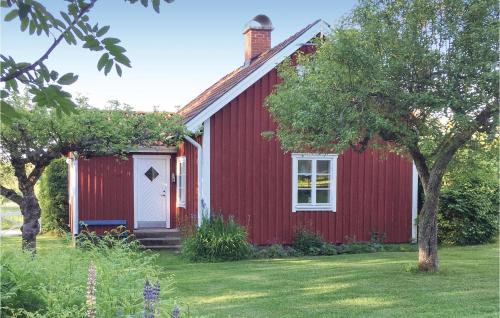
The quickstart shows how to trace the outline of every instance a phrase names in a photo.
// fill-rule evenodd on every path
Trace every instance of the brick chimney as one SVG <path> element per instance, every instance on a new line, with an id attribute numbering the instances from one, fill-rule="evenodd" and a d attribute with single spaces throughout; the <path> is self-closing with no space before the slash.
<path id="1" fill-rule="evenodd" d="M 245 28 L 243 33 L 245 36 L 245 64 L 249 64 L 252 60 L 252 59 L 271 48 L 271 34 L 273 27 L 270 19 L 265 15 L 260 14 L 255 17 L 245 25 Z"/>

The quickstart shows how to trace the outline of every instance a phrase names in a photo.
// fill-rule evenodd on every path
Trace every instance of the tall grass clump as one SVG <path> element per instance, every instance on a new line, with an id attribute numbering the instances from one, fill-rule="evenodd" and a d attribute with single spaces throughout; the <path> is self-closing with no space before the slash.
<path id="1" fill-rule="evenodd" d="M 207 261 L 209 262 L 238 260 L 248 258 L 251 254 L 252 249 L 247 240 L 247 232 L 245 228 L 238 224 L 231 216 L 227 221 L 221 216 L 215 216 L 210 219 L 204 219 L 201 226 L 190 236 L 185 239 L 182 246 L 181 252 L 183 256 L 192 261 Z"/>
<path id="2" fill-rule="evenodd" d="M 2 280 L 1 289 L 2 301 L 1 317 L 87 317 L 89 310 L 95 313 L 95 317 L 144 317 L 143 285 L 145 281 L 161 281 L 162 287 L 160 300 L 165 304 L 165 308 L 171 308 L 169 296 L 173 279 L 170 275 L 160 275 L 160 269 L 156 263 L 157 254 L 141 251 L 138 244 L 126 238 L 118 238 L 109 234 L 99 238 L 93 233 L 79 239 L 79 248 L 67 247 L 41 250 L 35 257 L 31 254 L 12 249 L 2 251 L 0 267 Z M 95 295 L 91 297 L 93 308 L 89 308 L 89 295 L 88 289 L 89 269 L 95 268 L 94 283 Z"/>

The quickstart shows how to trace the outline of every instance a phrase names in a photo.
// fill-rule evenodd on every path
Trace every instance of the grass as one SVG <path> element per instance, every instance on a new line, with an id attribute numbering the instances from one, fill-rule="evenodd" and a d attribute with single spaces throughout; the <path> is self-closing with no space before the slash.
<path id="1" fill-rule="evenodd" d="M 434 274 L 422 274 L 414 270 L 417 256 L 415 252 L 390 252 L 366 254 L 255 260 L 223 263 L 188 263 L 174 253 L 162 252 L 158 260 L 165 270 L 165 275 L 173 273 L 175 277 L 175 295 L 184 306 L 184 313 L 189 306 L 190 317 L 499 317 L 499 249 L 497 243 L 481 246 L 459 247 L 446 247 L 440 249 L 441 272 Z M 64 247 L 58 238 L 42 237 L 39 242 L 40 254 L 49 249 Z M 18 238 L 3 239 L 2 248 L 19 248 Z"/>
<path id="2" fill-rule="evenodd" d="M 0 227 L 1 230 L 6 230 L 14 228 L 15 229 L 19 229 L 20 225 L 21 225 L 23 220 L 22 215 L 3 215 L 9 213 L 20 213 L 20 209 L 19 206 L 11 202 L 8 202 L 0 205 L 0 220 L 1 218 Z"/>

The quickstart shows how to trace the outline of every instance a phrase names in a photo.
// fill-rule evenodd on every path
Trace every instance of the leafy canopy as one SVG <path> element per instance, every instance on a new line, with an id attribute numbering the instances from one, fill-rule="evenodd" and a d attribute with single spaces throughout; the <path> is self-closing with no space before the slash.
<path id="1" fill-rule="evenodd" d="M 427 0 L 407 1 L 385 0 L 364 0 L 325 40 L 320 40 L 316 55 L 298 55 L 296 62 L 304 70 L 298 73 L 291 61 L 281 67 L 280 72 L 283 82 L 268 100 L 269 109 L 279 124 L 277 135 L 286 149 L 320 148 L 341 151 L 348 147 L 364 146 L 376 136 L 392 143 L 392 150 L 409 150 L 413 154 L 434 163 L 452 141 L 459 138 L 466 139 L 465 132 L 480 131 L 495 134 L 497 124 L 499 86 L 498 77 L 498 6 L 495 0 Z"/>
<path id="2" fill-rule="evenodd" d="M 131 62 L 125 54 L 126 49 L 120 45 L 121 41 L 117 38 L 105 36 L 110 29 L 110 25 L 101 25 L 97 22 L 92 22 L 88 14 L 98 0 L 67 0 L 67 9 L 58 13 L 52 12 L 41 2 L 33 0 L 0 0 L 1 8 L 7 12 L 4 18 L 5 22 L 16 21 L 20 24 L 20 30 L 34 36 L 45 36 L 54 38 L 52 43 L 41 57 L 33 62 L 24 62 L 16 61 L 14 57 L 0 54 L 0 82 L 4 83 L 4 88 L 0 90 L 2 121 L 11 122 L 13 118 L 21 116 L 5 99 L 13 93 L 19 91 L 19 86 L 27 86 L 33 96 L 32 101 L 40 107 L 53 108 L 60 113 L 70 113 L 76 106 L 71 99 L 71 95 L 65 91 L 64 86 L 73 84 L 79 77 L 73 73 L 60 74 L 55 70 L 51 70 L 43 63 L 60 43 L 65 42 L 69 45 L 80 45 L 85 49 L 102 53 L 96 67 L 106 75 L 114 68 L 117 74 L 121 76 L 123 67 L 131 67 Z M 160 9 L 160 0 L 141 0 L 140 3 L 147 8 L 149 3 L 158 14 Z M 123 0 L 132 4 L 139 2 L 136 0 Z M 174 0 L 163 0 L 170 3 Z"/>
<path id="3" fill-rule="evenodd" d="M 161 112 L 139 113 L 128 110 L 101 110 L 89 107 L 84 103 L 76 108 L 74 112 L 62 117 L 57 115 L 54 110 L 45 108 L 32 106 L 29 100 L 29 96 L 21 96 L 16 95 L 10 101 L 18 113 L 23 114 L 10 125 L 4 125 L 0 135 L 2 140 L 1 147 L 1 157 L 3 161 L 30 163 L 43 166 L 49 161 L 70 151 L 74 151 L 83 156 L 90 156 L 108 154 L 121 154 L 141 146 L 147 147 L 161 144 L 165 145 L 174 144 L 181 138 L 185 132 L 181 116 L 174 114 Z"/>

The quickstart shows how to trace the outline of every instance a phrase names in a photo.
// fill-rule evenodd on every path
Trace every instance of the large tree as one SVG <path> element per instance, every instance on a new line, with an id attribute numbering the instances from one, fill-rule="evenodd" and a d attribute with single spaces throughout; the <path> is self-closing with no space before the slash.
<path id="1" fill-rule="evenodd" d="M 292 62 L 285 63 L 280 72 L 283 82 L 268 100 L 269 108 L 279 125 L 277 135 L 285 149 L 290 150 L 318 148 L 341 152 L 349 146 L 361 151 L 367 147 L 384 145 L 388 150 L 410 154 L 416 166 L 425 197 L 418 219 L 419 268 L 423 271 L 438 271 L 436 210 L 443 176 L 455 153 L 467 144 L 476 132 L 495 134 L 497 129 L 499 83 L 498 78 L 498 2 L 493 0 L 362 0 L 349 16 L 337 26 L 329 37 L 319 43 L 316 54 L 308 56 L 298 56 L 296 62 L 302 65 L 298 73 Z"/>
<path id="2" fill-rule="evenodd" d="M 82 48 L 102 53 L 97 64 L 98 71 L 103 70 L 106 76 L 114 68 L 120 77 L 122 73 L 122 66 L 131 67 L 131 62 L 125 54 L 126 49 L 119 45 L 121 40 L 113 37 L 105 37 L 111 26 L 103 25 L 91 20 L 89 14 L 98 0 L 66 0 L 67 5 L 65 10 L 56 13 L 55 10 L 47 8 L 43 3 L 33 0 L 0 0 L 1 7 L 7 12 L 4 18 L 6 22 L 17 21 L 20 25 L 20 30 L 34 36 L 46 36 L 52 39 L 45 50 L 35 61 L 27 62 L 20 62 L 13 57 L 0 54 L 0 83 L 4 84 L 0 92 L 2 121 L 10 123 L 13 118 L 21 116 L 9 103 L 6 98 L 13 93 L 17 93 L 19 85 L 28 87 L 37 106 L 52 108 L 59 112 L 70 113 L 76 107 L 70 95 L 62 86 L 74 83 L 79 77 L 73 73 L 61 75 L 56 70 L 51 70 L 44 64 L 51 54 L 60 44 L 65 42 L 69 45 L 82 45 Z M 150 4 L 156 12 L 160 11 L 160 0 L 140 0 L 141 4 L 146 7 Z M 139 0 L 123 0 L 132 4 Z M 163 0 L 170 3 L 175 0 Z"/>
<path id="3" fill-rule="evenodd" d="M 36 250 L 36 237 L 39 232 L 40 207 L 35 194 L 35 185 L 45 169 L 51 161 L 72 152 L 79 156 L 85 157 L 108 154 L 119 155 L 138 146 L 151 146 L 161 144 L 175 144 L 185 133 L 181 117 L 177 115 L 159 112 L 145 113 L 136 113 L 125 110 L 100 110 L 88 107 L 76 107 L 75 111 L 63 116 L 52 109 L 32 105 L 29 101 L 30 96 L 19 96 L 15 95 L 8 101 L 20 116 L 14 118 L 12 123 L 8 125 L 2 125 L 0 149 L 0 159 L 4 165 L 8 164 L 12 167 L 18 186 L 18 190 L 4 184 L 2 179 L 0 186 L 0 194 L 15 202 L 20 206 L 23 217 L 22 236 L 23 248 L 32 250 Z"/>

